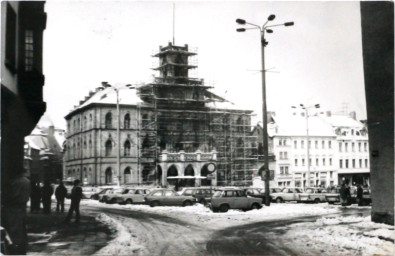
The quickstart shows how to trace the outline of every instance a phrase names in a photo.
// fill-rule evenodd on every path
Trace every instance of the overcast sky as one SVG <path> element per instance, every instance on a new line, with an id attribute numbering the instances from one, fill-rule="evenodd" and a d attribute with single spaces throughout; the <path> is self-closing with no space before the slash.
<path id="1" fill-rule="evenodd" d="M 253 71 L 261 69 L 260 39 L 258 30 L 251 30 L 244 33 L 237 33 L 235 19 L 242 18 L 252 23 L 262 25 L 270 14 L 275 14 L 276 18 L 272 24 L 294 21 L 295 27 L 274 27 L 274 34 L 265 34 L 269 44 L 265 49 L 266 68 L 276 72 L 267 73 L 267 94 L 268 110 L 279 112 L 290 111 L 291 105 L 320 103 L 323 111 L 342 111 L 346 105 L 349 111 L 356 110 L 358 119 L 366 118 L 362 55 L 360 12 L 359 2 L 200 2 L 185 2 L 175 1 L 175 41 L 177 45 L 189 44 L 190 49 L 198 48 L 198 71 L 192 73 L 205 80 L 206 84 L 215 86 L 214 91 L 245 109 L 256 110 L 257 120 L 261 119 L 262 107 L 260 72 Z M 58 127 L 65 128 L 64 117 L 74 106 L 103 81 L 111 83 L 129 83 L 148 82 L 154 73 L 151 69 L 156 61 L 150 54 L 159 50 L 159 45 L 166 46 L 173 36 L 173 2 L 97 1 L 47 1 L 45 8 L 48 16 L 46 29 L 44 33 L 44 73 L 46 77 L 44 92 L 44 98 L 47 103 L 47 112 Z"/>

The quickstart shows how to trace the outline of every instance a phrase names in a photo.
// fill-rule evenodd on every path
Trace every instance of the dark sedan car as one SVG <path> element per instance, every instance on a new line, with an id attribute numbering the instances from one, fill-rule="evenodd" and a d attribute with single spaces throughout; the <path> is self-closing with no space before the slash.
<path id="1" fill-rule="evenodd" d="M 190 206 L 196 203 L 196 199 L 194 197 L 190 196 L 186 196 L 180 195 L 173 190 L 169 189 L 158 189 L 153 191 L 145 197 L 145 202 L 151 206 L 152 207 L 164 205 L 171 206 Z"/>

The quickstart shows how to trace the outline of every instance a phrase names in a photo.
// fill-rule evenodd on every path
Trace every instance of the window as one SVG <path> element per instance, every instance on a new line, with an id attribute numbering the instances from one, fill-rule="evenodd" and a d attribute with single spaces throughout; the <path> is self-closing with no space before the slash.
<path id="1" fill-rule="evenodd" d="M 313 159 L 309 158 L 309 163 L 310 167 L 312 164 L 312 160 Z"/>
<path id="2" fill-rule="evenodd" d="M 349 168 L 349 161 L 347 158 L 345 161 L 345 168 Z"/>
<path id="3" fill-rule="evenodd" d="M 361 152 L 362 151 L 361 144 L 359 141 L 358 146 L 358 151 Z"/>
<path id="4" fill-rule="evenodd" d="M 280 138 L 279 142 L 279 146 L 282 146 L 282 140 Z"/>
<path id="5" fill-rule="evenodd" d="M 352 167 L 355 168 L 355 159 L 352 159 Z"/>
<path id="6" fill-rule="evenodd" d="M 296 150 L 297 146 L 297 141 L 294 141 L 294 147 Z"/>
<path id="7" fill-rule="evenodd" d="M 112 144 L 111 140 L 107 140 L 106 144 L 105 145 L 105 156 L 110 156 L 112 152 Z"/>
<path id="8" fill-rule="evenodd" d="M 158 191 L 154 193 L 153 192 L 152 196 L 162 196 L 162 191 Z"/>
<path id="9" fill-rule="evenodd" d="M 332 149 L 331 148 L 331 141 L 328 141 L 328 148 Z"/>
<path id="10" fill-rule="evenodd" d="M 348 143 L 345 143 L 345 152 L 348 152 Z"/>
<path id="11" fill-rule="evenodd" d="M 368 168 L 368 159 L 365 159 L 365 168 Z"/>
<path id="12" fill-rule="evenodd" d="M 339 162 L 339 167 L 342 168 L 343 168 L 343 160 L 340 159 Z"/>
<path id="13" fill-rule="evenodd" d="M 351 135 L 354 135 L 354 130 L 352 128 L 351 133 Z"/>
<path id="14" fill-rule="evenodd" d="M 311 148 L 311 141 L 308 141 L 308 146 L 310 150 Z"/>
<path id="15" fill-rule="evenodd" d="M 128 114 L 126 114 L 124 118 L 124 129 L 129 129 L 130 127 L 130 115 Z"/>
<path id="16" fill-rule="evenodd" d="M 280 174 L 284 174 L 284 167 L 282 166 L 280 166 Z"/>
<path id="17" fill-rule="evenodd" d="M 315 141 L 315 149 L 318 149 L 318 141 Z"/>
<path id="18" fill-rule="evenodd" d="M 355 143 L 353 143 L 351 144 L 352 150 L 352 152 L 355 152 Z"/>
<path id="19" fill-rule="evenodd" d="M 165 191 L 165 196 L 167 197 L 174 196 L 174 195 L 173 191 Z"/>
<path id="20" fill-rule="evenodd" d="M 295 162 L 295 166 L 298 166 L 298 159 L 294 159 Z"/>
<path id="21" fill-rule="evenodd" d="M 124 156 L 128 156 L 130 155 L 130 151 L 131 145 L 129 141 L 126 141 L 124 144 Z"/>
<path id="22" fill-rule="evenodd" d="M 289 169 L 288 166 L 285 166 L 284 169 L 286 175 L 290 174 L 289 173 Z"/>
<path id="23" fill-rule="evenodd" d="M 326 164 L 326 159 L 324 158 L 322 158 L 322 165 L 325 166 Z"/>
<path id="24" fill-rule="evenodd" d="M 106 114 L 105 119 L 105 128 L 112 128 L 112 116 L 111 112 L 110 112 Z"/>
<path id="25" fill-rule="evenodd" d="M 33 30 L 25 30 L 25 71 L 32 71 L 33 69 L 33 59 L 34 61 L 33 50 L 34 41 L 33 34 Z"/>
<path id="26" fill-rule="evenodd" d="M 283 141 L 283 145 L 286 146 L 287 144 L 287 140 L 284 139 Z"/>
<path id="27" fill-rule="evenodd" d="M 333 171 L 330 171 L 330 177 L 332 180 L 333 176 Z"/>
<path id="28" fill-rule="evenodd" d="M 305 166 L 305 160 L 306 159 L 302 158 L 302 166 Z"/>
<path id="29" fill-rule="evenodd" d="M 367 143 L 365 141 L 364 146 L 364 151 L 367 152 Z"/>
<path id="30" fill-rule="evenodd" d="M 322 141 L 322 149 L 326 148 L 325 147 L 325 141 Z"/>
<path id="31" fill-rule="evenodd" d="M 83 119 L 84 120 L 83 125 L 83 129 L 87 129 L 87 118 L 85 115 Z"/>
<path id="32" fill-rule="evenodd" d="M 288 157 L 287 152 L 284 152 L 284 159 L 288 159 Z"/>
<path id="33" fill-rule="evenodd" d="M 283 159 L 283 152 L 280 152 L 280 159 Z"/>
<path id="34" fill-rule="evenodd" d="M 359 159 L 359 168 L 362 168 L 362 159 Z"/>
<path id="35" fill-rule="evenodd" d="M 316 158 L 316 166 L 319 166 L 319 160 L 320 159 Z"/>
<path id="36" fill-rule="evenodd" d="M 339 152 L 342 152 L 342 144 L 343 143 L 339 142 Z"/>
<path id="37" fill-rule="evenodd" d="M 329 165 L 332 166 L 332 158 L 329 158 Z"/>

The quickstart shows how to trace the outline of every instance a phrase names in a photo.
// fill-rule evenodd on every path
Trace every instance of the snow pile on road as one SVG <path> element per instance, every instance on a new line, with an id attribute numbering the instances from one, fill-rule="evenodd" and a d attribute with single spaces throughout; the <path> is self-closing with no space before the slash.
<path id="1" fill-rule="evenodd" d="M 99 221 L 107 225 L 117 231 L 116 238 L 112 240 L 109 244 L 101 249 L 94 254 L 99 255 L 129 255 L 132 253 L 135 255 L 144 254 L 145 248 L 141 246 L 136 237 L 137 237 L 120 222 L 113 218 L 111 218 L 105 214 L 101 213 L 95 218 Z"/>
<path id="2" fill-rule="evenodd" d="M 321 218 L 313 223 L 300 223 L 291 225 L 289 230 L 284 234 L 285 238 L 298 247 L 298 251 L 303 254 L 311 254 L 312 251 L 318 254 L 324 253 L 330 255 L 347 254 L 370 255 L 376 254 L 385 255 L 394 255 L 395 248 L 394 243 L 395 234 L 394 227 L 389 225 L 375 223 L 370 221 L 370 217 L 363 217 L 348 216 L 344 217 L 336 217 L 332 218 L 328 217 Z"/>
<path id="3" fill-rule="evenodd" d="M 214 213 L 208 208 L 200 204 L 186 207 L 165 206 L 155 207 L 151 207 L 147 205 L 124 205 L 112 204 L 112 205 L 100 203 L 96 201 L 85 201 L 84 204 L 92 205 L 109 208 L 126 209 L 143 212 L 158 214 L 174 218 L 182 219 L 183 221 L 198 225 L 205 224 L 211 229 L 219 229 L 237 225 L 247 224 L 261 221 L 286 219 L 294 217 L 310 216 L 330 214 L 339 212 L 339 207 L 333 207 L 332 205 L 324 204 L 298 204 L 294 203 L 278 204 L 272 204 L 268 207 L 263 205 L 262 209 L 248 211 L 244 212 L 240 210 L 230 210 L 225 213 Z"/>

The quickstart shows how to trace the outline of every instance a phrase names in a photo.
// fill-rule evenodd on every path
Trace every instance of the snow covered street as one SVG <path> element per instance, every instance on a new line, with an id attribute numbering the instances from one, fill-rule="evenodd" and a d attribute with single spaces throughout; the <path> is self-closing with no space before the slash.
<path id="1" fill-rule="evenodd" d="M 91 213 L 97 213 L 97 219 L 109 225 L 118 232 L 118 236 L 96 254 L 112 254 L 162 255 L 243 254 L 335 254 L 339 255 L 354 254 L 371 254 L 394 255 L 394 227 L 389 225 L 372 223 L 370 219 L 370 207 L 362 207 L 352 206 L 345 208 L 336 205 L 320 204 L 273 204 L 269 207 L 245 212 L 231 209 L 228 213 L 214 213 L 209 209 L 200 204 L 188 207 L 158 207 L 152 208 L 145 205 L 110 205 L 91 200 L 82 201 L 82 209 Z"/>

